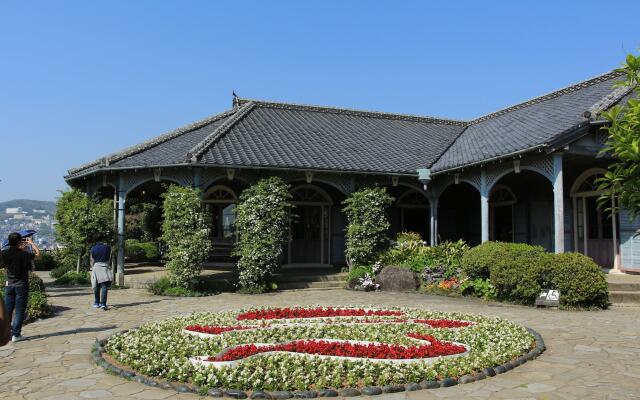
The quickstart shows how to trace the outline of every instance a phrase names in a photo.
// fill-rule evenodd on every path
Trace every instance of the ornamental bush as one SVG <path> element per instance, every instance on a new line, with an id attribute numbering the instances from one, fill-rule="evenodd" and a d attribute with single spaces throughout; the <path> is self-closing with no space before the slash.
<path id="1" fill-rule="evenodd" d="M 536 257 L 545 252 L 543 248 L 539 246 L 533 246 L 522 243 L 486 242 L 471 249 L 465 253 L 461 260 L 461 270 L 470 278 L 480 278 L 487 279 L 490 275 L 490 267 L 496 263 L 500 263 L 513 264 L 513 257 Z"/>
<path id="2" fill-rule="evenodd" d="M 274 273 L 280 266 L 283 247 L 288 237 L 290 213 L 290 206 L 288 202 L 291 197 L 288 185 L 279 177 L 270 177 L 259 181 L 242 192 L 239 203 L 235 209 L 236 214 L 235 227 L 238 238 L 233 254 L 239 258 L 237 265 L 239 273 L 238 283 L 241 289 L 247 292 L 261 292 L 267 290 Z"/>
<path id="3" fill-rule="evenodd" d="M 343 209 L 348 221 L 345 237 L 346 244 L 345 255 L 349 266 L 371 264 L 376 261 L 377 252 L 386 240 L 386 233 L 391 226 L 385 213 L 386 208 L 392 204 L 394 199 L 388 195 L 385 188 L 363 188 L 351 194 L 343 203 Z"/>
<path id="4" fill-rule="evenodd" d="M 379 261 L 385 266 L 399 266 L 409 268 L 418 274 L 438 271 L 444 278 L 450 278 L 458 275 L 462 257 L 469 250 L 469 246 L 461 240 L 454 242 L 444 242 L 434 246 L 429 246 L 420 238 L 419 234 L 410 232 L 402 232 L 398 234 L 395 244 L 389 249 L 380 254 Z"/>
<path id="5" fill-rule="evenodd" d="M 195 287 L 198 282 L 203 262 L 208 258 L 211 244 L 209 237 L 209 226 L 207 222 L 206 212 L 202 209 L 198 191 L 191 188 L 171 185 L 163 195 L 163 210 L 162 239 L 167 245 L 168 249 L 166 254 L 167 260 L 166 266 L 171 284 L 178 287 L 189 288 Z"/>
<path id="6" fill-rule="evenodd" d="M 468 290 L 472 286 L 492 284 L 491 291 L 497 298 L 531 305 L 543 289 L 556 289 L 560 291 L 561 305 L 567 307 L 596 308 L 606 308 L 608 304 L 608 292 L 606 280 L 598 265 L 590 258 L 578 253 L 567 253 L 561 254 L 547 253 L 542 247 L 519 243 L 486 242 L 469 250 L 462 260 L 462 268 L 470 280 L 461 286 L 463 291 Z"/>
<path id="7" fill-rule="evenodd" d="M 552 261 L 553 254 L 545 253 L 544 251 L 538 252 L 537 246 L 521 245 L 518 248 L 510 249 L 504 257 L 496 259 L 494 264 L 490 268 L 490 281 L 495 288 L 496 292 L 498 298 L 504 299 L 526 304 L 533 304 L 536 298 L 544 288 L 552 288 L 549 284 L 549 279 L 551 275 Z"/>
<path id="8" fill-rule="evenodd" d="M 590 258 L 584 255 L 577 253 L 565 253 L 563 254 L 553 254 L 553 273 L 551 279 L 554 288 L 560 290 L 560 300 L 562 305 L 570 307 L 586 307 L 607 308 L 609 303 L 608 294 L 608 288 L 605 275 L 597 264 Z"/>

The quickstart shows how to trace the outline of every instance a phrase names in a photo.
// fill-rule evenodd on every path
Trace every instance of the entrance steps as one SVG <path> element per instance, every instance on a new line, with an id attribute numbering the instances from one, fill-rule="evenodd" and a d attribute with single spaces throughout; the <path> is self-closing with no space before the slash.
<path id="1" fill-rule="evenodd" d="M 640 282 L 619 282 L 608 282 L 609 293 L 610 301 L 615 305 L 627 305 L 640 306 Z"/>
<path id="2" fill-rule="evenodd" d="M 276 282 L 279 290 L 297 290 L 306 289 L 323 290 L 344 288 L 346 284 L 346 280 L 347 274 L 333 268 L 283 268 L 275 277 Z"/>

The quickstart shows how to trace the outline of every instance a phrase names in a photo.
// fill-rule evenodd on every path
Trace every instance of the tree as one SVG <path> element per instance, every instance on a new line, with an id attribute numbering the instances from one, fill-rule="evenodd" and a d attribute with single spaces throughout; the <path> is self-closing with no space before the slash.
<path id="1" fill-rule="evenodd" d="M 629 54 L 622 68 L 618 69 L 626 74 L 626 80 L 618 84 L 629 86 L 635 94 L 635 99 L 631 98 L 624 106 L 617 105 L 603 115 L 610 124 L 605 128 L 608 132 L 609 138 L 601 153 L 613 155 L 615 160 L 609 167 L 603 178 L 598 179 L 599 189 L 605 191 L 598 201 L 603 204 L 615 198 L 618 204 L 612 208 L 615 210 L 621 207 L 630 211 L 632 217 L 640 216 L 640 102 L 638 101 L 640 77 L 640 57 Z"/>
<path id="2" fill-rule="evenodd" d="M 343 203 L 343 208 L 348 220 L 348 224 L 345 237 L 346 241 L 346 248 L 345 252 L 348 264 L 350 268 L 354 265 L 367 265 L 375 262 L 377 249 L 386 241 L 386 233 L 390 226 L 386 213 L 386 208 L 392 204 L 394 199 L 388 195 L 385 188 L 364 188 L 351 194 Z"/>
<path id="3" fill-rule="evenodd" d="M 104 240 L 110 243 L 113 241 L 113 202 L 109 199 L 98 201 L 91 198 L 84 193 L 76 189 L 63 192 L 56 205 L 56 216 L 57 224 L 55 232 L 57 241 L 63 245 L 66 251 L 77 255 L 77 262 L 76 271 L 80 272 L 82 257 L 87 253 L 97 234 Z"/>
<path id="4" fill-rule="evenodd" d="M 209 238 L 209 226 L 206 212 L 202 208 L 198 191 L 191 188 L 171 185 L 162 196 L 164 200 L 163 207 L 162 240 L 167 244 L 168 250 L 166 254 L 167 260 L 166 267 L 168 271 L 168 277 L 172 285 L 190 289 L 194 289 L 199 280 L 202 264 L 208 257 L 211 245 Z"/>
<path id="5" fill-rule="evenodd" d="M 284 245 L 287 241 L 289 229 L 290 206 L 288 202 L 291 197 L 288 184 L 278 177 L 271 177 L 260 181 L 243 191 L 238 205 L 235 210 L 236 214 L 235 227 L 239 237 L 233 254 L 240 257 L 236 265 L 239 271 L 239 284 L 242 289 L 253 292 L 264 292 L 273 274 L 279 267 Z"/>

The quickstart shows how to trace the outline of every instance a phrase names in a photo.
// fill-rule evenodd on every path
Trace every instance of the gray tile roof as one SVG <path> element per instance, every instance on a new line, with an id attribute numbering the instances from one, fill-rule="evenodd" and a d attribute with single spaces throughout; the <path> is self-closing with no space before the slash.
<path id="1" fill-rule="evenodd" d="M 432 167 L 434 173 L 482 162 L 487 160 L 538 147 L 543 147 L 578 125 L 588 122 L 584 111 L 602 111 L 615 103 L 629 91 L 614 88 L 614 83 L 620 80 L 620 74 L 614 72 L 591 79 L 471 121 L 468 127 Z"/>
<path id="2" fill-rule="evenodd" d="M 454 121 L 359 112 L 323 108 L 249 101 L 241 107 L 252 107 L 248 112 L 213 143 L 207 146 L 199 156 L 197 161 L 205 164 L 331 170 L 414 174 L 417 168 L 425 168 L 432 164 L 464 128 L 464 124 Z"/>
<path id="3" fill-rule="evenodd" d="M 588 122 L 586 111 L 596 114 L 628 97 L 628 90 L 612 88 L 621 74 L 613 72 L 585 81 L 471 121 L 459 121 L 427 117 L 240 99 L 235 99 L 233 109 L 197 122 L 69 171 L 68 180 L 106 169 L 135 168 L 189 164 L 243 167 L 282 168 L 399 174 L 415 174 L 417 168 L 430 168 L 436 173 L 473 164 L 546 145 L 578 125 Z"/>

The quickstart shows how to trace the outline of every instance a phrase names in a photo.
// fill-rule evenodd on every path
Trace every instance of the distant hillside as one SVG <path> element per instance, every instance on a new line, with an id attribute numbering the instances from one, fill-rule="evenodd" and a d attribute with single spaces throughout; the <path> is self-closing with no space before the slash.
<path id="1" fill-rule="evenodd" d="M 26 213 L 33 214 L 33 209 L 42 210 L 46 210 L 49 214 L 54 215 L 56 207 L 55 206 L 55 202 L 49 201 L 45 201 L 22 199 L 13 200 L 2 202 L 0 202 L 0 216 L 4 215 L 6 208 L 21 207 Z"/>

